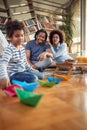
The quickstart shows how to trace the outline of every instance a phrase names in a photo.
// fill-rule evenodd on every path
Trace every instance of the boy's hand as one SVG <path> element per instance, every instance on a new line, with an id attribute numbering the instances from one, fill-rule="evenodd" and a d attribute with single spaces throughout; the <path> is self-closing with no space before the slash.
<path id="1" fill-rule="evenodd" d="M 10 80 L 7 78 L 2 78 L 4 79 L 0 79 L 0 87 L 1 89 L 5 89 L 7 87 L 11 85 Z"/>

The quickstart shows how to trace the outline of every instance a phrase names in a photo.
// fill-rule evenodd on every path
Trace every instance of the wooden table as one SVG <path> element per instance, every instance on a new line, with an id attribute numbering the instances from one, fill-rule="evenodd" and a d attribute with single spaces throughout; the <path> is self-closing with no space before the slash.
<path id="1" fill-rule="evenodd" d="M 68 69 L 68 74 L 72 74 L 72 71 L 73 67 L 77 67 L 80 68 L 82 75 L 84 71 L 83 70 L 84 67 L 87 67 L 87 63 L 73 62 L 72 63 L 68 62 L 59 62 L 61 63 L 56 63 L 56 68 L 54 73 L 58 73 L 59 69 L 61 66 L 66 67 L 68 67 L 69 71 Z"/>
<path id="2" fill-rule="evenodd" d="M 10 97 L 6 95 L 3 91 L 0 91 L 0 130 L 86 130 L 87 128 L 87 81 L 87 76 L 83 75 L 78 75 L 74 76 L 68 81 L 63 81 L 59 84 L 58 84 L 51 88 L 44 88 L 40 86 L 33 92 L 36 93 L 41 93 L 44 95 L 37 106 L 35 107 L 33 107 L 27 106 L 21 103 L 17 97 Z"/>

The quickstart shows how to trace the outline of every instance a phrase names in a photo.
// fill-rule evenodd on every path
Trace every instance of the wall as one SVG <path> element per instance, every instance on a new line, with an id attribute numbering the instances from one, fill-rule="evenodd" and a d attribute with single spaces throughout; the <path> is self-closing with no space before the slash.
<path id="1" fill-rule="evenodd" d="M 73 43 L 74 43 L 72 47 L 72 52 L 77 53 L 79 53 L 81 50 L 81 0 L 76 0 L 71 7 L 71 8 L 73 15 L 73 19 L 72 17 L 73 23 L 73 27 L 72 25 L 73 31 Z"/>

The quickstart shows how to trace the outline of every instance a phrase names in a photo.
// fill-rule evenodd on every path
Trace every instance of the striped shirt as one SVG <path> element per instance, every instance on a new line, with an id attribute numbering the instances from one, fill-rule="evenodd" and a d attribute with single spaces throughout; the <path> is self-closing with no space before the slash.
<path id="1" fill-rule="evenodd" d="M 28 63 L 26 57 L 25 50 L 23 46 L 20 46 L 20 49 L 17 49 L 14 45 L 10 44 L 9 44 L 5 50 L 3 51 L 2 58 L 0 60 L 0 79 L 7 77 L 9 77 L 18 72 L 22 72 L 27 70 L 28 71 L 32 71 L 33 69 L 32 68 Z"/>

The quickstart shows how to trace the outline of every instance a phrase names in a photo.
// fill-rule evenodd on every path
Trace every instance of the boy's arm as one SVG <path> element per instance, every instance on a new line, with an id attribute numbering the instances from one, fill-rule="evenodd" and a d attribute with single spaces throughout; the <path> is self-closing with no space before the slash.
<path id="1" fill-rule="evenodd" d="M 2 78 L 4 79 L 0 79 L 0 88 L 3 89 L 11 85 L 11 84 L 8 78 Z"/>
<path id="2" fill-rule="evenodd" d="M 2 58 L 0 60 L 0 88 L 4 88 L 10 85 L 11 84 L 8 76 L 7 70 L 7 66 L 10 59 L 12 55 L 11 54 L 11 50 L 10 50 L 7 48 L 3 53 Z"/>
<path id="3" fill-rule="evenodd" d="M 3 89 L 9 86 L 10 85 L 11 85 L 8 75 L 7 76 L 6 66 L 7 65 L 3 64 L 4 63 L 0 61 L 0 88 Z"/>

